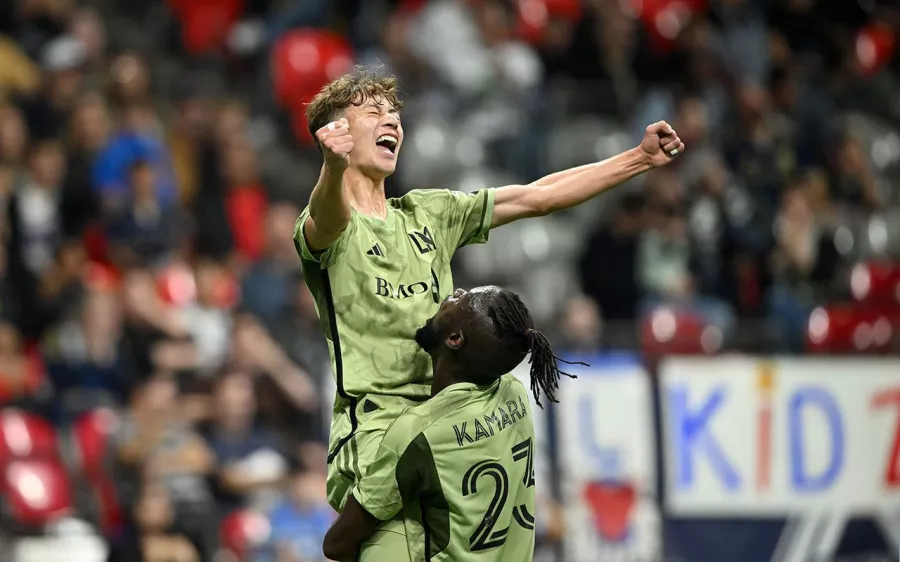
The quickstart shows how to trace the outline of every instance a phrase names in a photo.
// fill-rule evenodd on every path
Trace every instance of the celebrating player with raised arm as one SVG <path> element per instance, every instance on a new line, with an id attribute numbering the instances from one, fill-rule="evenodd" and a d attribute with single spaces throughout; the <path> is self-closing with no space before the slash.
<path id="1" fill-rule="evenodd" d="M 364 560 L 401 562 L 478 560 L 484 562 L 530 562 L 533 558 L 535 531 L 534 427 L 526 389 L 516 377 L 507 375 L 531 353 L 531 388 L 538 405 L 541 390 L 552 402 L 561 372 L 546 337 L 535 330 L 530 313 L 516 294 L 498 287 L 481 287 L 468 292 L 459 289 L 441 305 L 436 315 L 416 332 L 416 342 L 431 356 L 434 374 L 431 400 L 403 412 L 387 431 L 376 456 L 324 540 L 324 554 L 334 561 L 356 560 L 360 548 L 381 522 L 401 517 L 406 525 L 406 544 L 365 543 Z"/>
<path id="2" fill-rule="evenodd" d="M 641 145 L 607 160 L 555 173 L 528 184 L 485 189 L 473 194 L 439 190 L 414 190 L 397 199 L 385 199 L 384 182 L 394 171 L 404 139 L 395 79 L 358 70 L 325 86 L 307 107 L 307 117 L 324 156 L 321 173 L 307 207 L 296 222 L 295 239 L 306 282 L 315 299 L 323 330 L 329 343 L 337 389 L 329 442 L 328 499 L 340 511 L 353 484 L 361 477 L 377 450 L 385 429 L 406 408 L 430 396 L 430 357 L 410 338 L 424 319 L 432 316 L 453 287 L 450 262 L 456 250 L 468 244 L 487 242 L 489 230 L 522 218 L 540 216 L 573 207 L 656 166 L 666 165 L 685 149 L 672 127 L 663 121 L 648 127 Z"/>

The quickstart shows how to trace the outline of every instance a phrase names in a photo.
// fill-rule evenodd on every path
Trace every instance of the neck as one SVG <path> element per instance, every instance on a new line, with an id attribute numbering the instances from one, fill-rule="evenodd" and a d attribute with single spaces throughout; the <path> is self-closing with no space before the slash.
<path id="1" fill-rule="evenodd" d="M 349 168 L 344 172 L 343 184 L 351 206 L 360 214 L 385 219 L 387 214 L 387 206 L 384 185 L 384 178 L 374 179 L 366 175 L 356 168 Z"/>
<path id="2" fill-rule="evenodd" d="M 448 387 L 458 383 L 471 382 L 466 378 L 464 369 L 457 363 L 450 358 L 445 356 L 439 357 L 433 355 L 432 359 L 434 375 L 432 383 L 432 396 L 436 395 L 440 392 Z"/>

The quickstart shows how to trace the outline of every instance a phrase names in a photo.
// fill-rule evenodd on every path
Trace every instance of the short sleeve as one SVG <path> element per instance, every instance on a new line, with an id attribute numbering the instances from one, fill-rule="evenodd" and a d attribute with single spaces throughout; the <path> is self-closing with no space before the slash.
<path id="1" fill-rule="evenodd" d="M 399 513 L 403 507 L 404 499 L 415 495 L 418 485 L 417 478 L 420 455 L 416 454 L 415 444 L 424 437 L 416 427 L 418 418 L 413 416 L 400 416 L 387 431 L 374 460 L 368 466 L 363 477 L 359 481 L 352 493 L 363 508 L 373 516 L 382 521 L 389 520 Z"/>
<path id="2" fill-rule="evenodd" d="M 487 242 L 492 218 L 494 202 L 494 189 L 483 189 L 473 193 L 465 193 L 457 191 L 449 191 L 447 207 L 443 216 L 446 220 L 446 225 L 449 241 L 459 248 L 472 244 L 482 244 Z"/>
<path id="3" fill-rule="evenodd" d="M 364 477 L 360 479 L 353 491 L 353 495 L 364 509 L 376 518 L 382 521 L 391 520 L 402 508 L 402 497 L 399 484 L 396 478 L 396 470 L 401 455 L 382 443 L 375 458 L 368 466 Z"/>
<path id="4" fill-rule="evenodd" d="M 296 222 L 294 232 L 294 243 L 298 254 L 303 261 L 318 263 L 322 269 L 326 269 L 336 264 L 346 253 L 356 229 L 356 223 L 355 216 L 351 216 L 350 222 L 345 230 L 341 235 L 329 248 L 319 252 L 313 252 L 309 246 L 305 236 L 304 225 L 309 216 L 309 206 L 303 210 Z"/>
<path id="5" fill-rule="evenodd" d="M 488 240 L 494 205 L 494 189 L 483 189 L 473 193 L 445 190 L 414 190 L 407 195 L 412 205 L 425 210 L 431 219 L 431 223 L 436 231 L 435 236 L 445 246 L 457 249 L 470 244 L 484 243 Z"/>

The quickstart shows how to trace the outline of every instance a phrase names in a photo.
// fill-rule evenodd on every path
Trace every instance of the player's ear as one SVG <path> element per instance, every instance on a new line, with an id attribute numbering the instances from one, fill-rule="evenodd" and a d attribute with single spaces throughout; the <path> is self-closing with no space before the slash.
<path id="1" fill-rule="evenodd" d="M 461 348 L 465 343 L 465 339 L 462 330 L 451 333 L 448 337 L 446 341 L 448 347 L 453 350 L 457 350 Z"/>

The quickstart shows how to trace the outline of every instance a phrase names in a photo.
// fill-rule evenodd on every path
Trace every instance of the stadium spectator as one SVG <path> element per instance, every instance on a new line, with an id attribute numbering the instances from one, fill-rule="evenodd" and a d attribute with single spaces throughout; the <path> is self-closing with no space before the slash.
<path id="1" fill-rule="evenodd" d="M 767 296 L 768 311 L 777 331 L 778 338 L 790 352 L 802 350 L 807 317 L 817 302 L 829 293 L 834 281 L 839 254 L 834 244 L 834 237 L 810 207 L 808 180 L 801 178 L 793 183 L 785 192 L 775 226 L 776 245 L 771 257 L 774 280 Z"/>
<path id="2" fill-rule="evenodd" d="M 128 182 L 130 190 L 128 203 L 112 212 L 107 220 L 107 235 L 113 242 L 110 257 L 117 266 L 124 269 L 138 265 L 147 265 L 155 269 L 172 260 L 190 231 L 189 217 L 184 215 L 177 205 L 163 205 L 157 195 L 157 175 L 151 163 L 145 160 L 137 160 L 132 163 L 128 172 Z"/>
<path id="3" fill-rule="evenodd" d="M 282 446 L 274 432 L 256 423 L 257 401 L 252 376 L 244 372 L 230 369 L 219 375 L 214 392 L 215 414 L 207 437 L 219 465 L 217 476 L 218 498 L 220 507 L 226 512 L 237 507 L 250 506 L 263 510 L 269 509 L 277 499 L 278 485 L 287 473 L 288 464 L 282 453 Z"/>
<path id="4" fill-rule="evenodd" d="M 29 142 L 29 135 L 27 127 L 21 112 L 14 105 L 8 104 L 0 106 L 0 158 L 4 164 L 10 168 L 14 183 L 17 187 L 23 175 L 27 157 Z"/>
<path id="5" fill-rule="evenodd" d="M 49 331 L 42 342 L 49 377 L 53 385 L 58 418 L 72 420 L 78 415 L 99 407 L 107 406 L 114 407 L 127 403 L 128 394 L 135 386 L 134 374 L 123 348 L 127 344 L 123 337 L 121 304 L 115 292 L 93 289 L 83 295 L 78 315 L 73 318 L 67 319 Z"/>
<path id="6" fill-rule="evenodd" d="M 273 562 L 316 561 L 323 560 L 321 550 L 325 534 L 335 518 L 334 512 L 328 505 L 326 499 L 324 474 L 319 471 L 305 471 L 297 470 L 291 476 L 287 494 L 268 514 L 271 527 L 271 534 L 269 541 L 275 554 Z"/>
<path id="7" fill-rule="evenodd" d="M 206 481 L 214 469 L 215 457 L 207 444 L 184 418 L 176 381 L 169 375 L 155 375 L 138 389 L 131 410 L 121 426 L 119 437 L 118 457 L 130 474 L 130 489 L 135 490 L 147 485 L 160 485 L 172 503 L 177 526 L 191 538 L 201 552 L 208 556 L 214 547 L 216 522 L 212 492 Z"/>
<path id="8" fill-rule="evenodd" d="M 287 203 L 276 203 L 268 211 L 265 221 L 264 235 L 265 247 L 262 253 L 244 275 L 242 295 L 244 308 L 259 318 L 271 327 L 278 317 L 294 300 L 294 280 L 299 271 L 292 239 L 294 224 L 300 211 L 294 205 Z"/>
<path id="9" fill-rule="evenodd" d="M 589 238 L 580 261 L 580 281 L 586 293 L 597 302 L 605 318 L 615 321 L 629 320 L 635 317 L 641 293 L 637 281 L 637 239 L 643 223 L 644 201 L 642 196 L 635 194 L 627 194 L 619 201 L 611 219 Z M 616 277 L 608 275 L 608 271 L 617 271 Z"/>
<path id="10" fill-rule="evenodd" d="M 144 486 L 133 507 L 133 516 L 136 526 L 135 531 L 112 545 L 108 559 L 109 562 L 152 562 L 160 560 L 177 560 L 181 562 L 200 562 L 202 558 L 193 544 L 184 534 L 178 533 L 175 526 L 176 518 L 175 510 L 169 497 L 162 486 L 149 484 Z"/>

